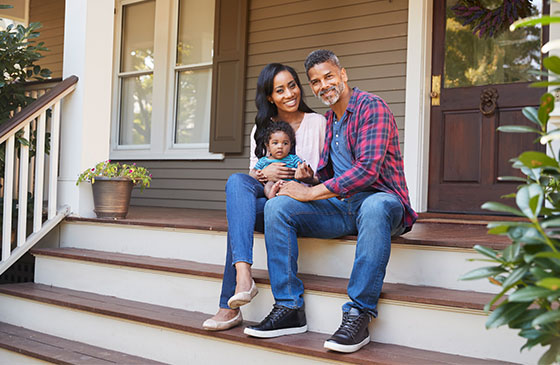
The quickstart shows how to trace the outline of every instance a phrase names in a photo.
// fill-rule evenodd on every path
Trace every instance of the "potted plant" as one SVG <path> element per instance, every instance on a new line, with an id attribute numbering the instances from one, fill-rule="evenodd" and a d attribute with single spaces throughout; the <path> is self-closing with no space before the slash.
<path id="1" fill-rule="evenodd" d="M 87 169 L 80 174 L 77 180 L 76 185 L 84 181 L 89 181 L 92 185 L 94 203 L 94 210 L 98 218 L 125 218 L 128 212 L 131 194 L 132 189 L 134 185 L 139 185 L 142 192 L 150 184 L 152 176 L 146 168 L 138 166 L 134 163 L 130 165 L 108 160 L 97 163 L 94 167 Z"/>

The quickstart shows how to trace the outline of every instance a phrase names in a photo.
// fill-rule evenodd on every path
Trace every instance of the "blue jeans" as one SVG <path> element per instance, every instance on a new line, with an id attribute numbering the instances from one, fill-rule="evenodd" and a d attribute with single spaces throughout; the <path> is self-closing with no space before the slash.
<path id="1" fill-rule="evenodd" d="M 238 262 L 242 262 L 253 263 L 253 236 L 255 230 L 262 232 L 264 229 L 264 221 L 263 217 L 264 207 L 267 199 L 264 195 L 263 185 L 252 177 L 246 174 L 237 173 L 230 176 L 226 184 L 226 210 L 228 225 L 226 261 L 219 304 L 220 308 L 230 308 L 227 304 L 228 299 L 235 294 L 236 282 L 236 270 L 234 264 Z"/>
<path id="2" fill-rule="evenodd" d="M 277 304 L 292 308 L 303 307 L 303 283 L 297 276 L 298 243 L 297 236 L 303 236 L 321 238 L 334 238 L 346 235 L 358 235 L 353 267 L 347 290 L 350 301 L 343 305 L 343 311 L 348 312 L 352 306 L 377 317 L 377 306 L 390 253 L 391 236 L 401 234 L 403 230 L 402 224 L 404 209 L 396 195 L 382 192 L 362 192 L 343 200 L 334 198 L 309 202 L 301 202 L 286 196 L 275 197 L 265 203 L 265 236 L 268 260 L 268 269 L 273 294 Z"/>

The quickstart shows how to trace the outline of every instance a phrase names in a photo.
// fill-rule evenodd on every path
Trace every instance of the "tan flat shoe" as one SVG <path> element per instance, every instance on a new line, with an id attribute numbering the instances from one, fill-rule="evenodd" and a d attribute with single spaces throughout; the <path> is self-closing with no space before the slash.
<path id="1" fill-rule="evenodd" d="M 202 325 L 203 328 L 210 331 L 218 331 L 230 329 L 241 324 L 243 320 L 240 310 L 237 315 L 230 320 L 226 321 L 217 321 L 211 318 L 206 320 Z"/>
<path id="2" fill-rule="evenodd" d="M 228 300 L 228 306 L 233 309 L 239 308 L 239 307 L 249 303 L 258 293 L 258 289 L 254 281 L 252 281 L 252 285 L 250 290 L 249 291 L 237 293 Z"/>

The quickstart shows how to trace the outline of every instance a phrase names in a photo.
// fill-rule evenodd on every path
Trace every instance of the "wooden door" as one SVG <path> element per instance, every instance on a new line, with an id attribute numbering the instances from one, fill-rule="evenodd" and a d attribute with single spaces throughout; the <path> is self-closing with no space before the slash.
<path id="1" fill-rule="evenodd" d="M 434 23 L 432 75 L 441 75 L 440 105 L 431 107 L 430 136 L 430 162 L 428 200 L 428 210 L 433 212 L 488 213 L 479 208 L 485 201 L 499 201 L 501 196 L 515 191 L 516 183 L 498 181 L 499 176 L 522 175 L 511 167 L 510 159 L 529 149 L 544 150 L 541 146 L 533 143 L 537 135 L 503 133 L 495 131 L 500 125 L 529 124 L 520 111 L 524 106 L 537 105 L 544 90 L 527 87 L 538 78 L 528 71 L 541 69 L 541 57 L 539 49 L 542 42 L 540 29 L 525 28 L 512 33 L 507 31 L 494 39 L 477 38 L 468 26 L 463 26 L 451 8 L 457 1 L 434 0 Z"/>

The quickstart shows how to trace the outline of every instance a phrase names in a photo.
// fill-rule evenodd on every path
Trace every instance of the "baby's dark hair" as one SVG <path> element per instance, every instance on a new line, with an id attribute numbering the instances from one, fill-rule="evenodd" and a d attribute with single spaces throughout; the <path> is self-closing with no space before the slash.
<path id="1" fill-rule="evenodd" d="M 272 121 L 268 126 L 265 133 L 265 139 L 267 146 L 270 141 L 271 135 L 276 132 L 280 131 L 286 133 L 290 140 L 293 149 L 296 142 L 295 137 L 295 133 L 293 129 L 287 122 L 283 121 Z"/>

